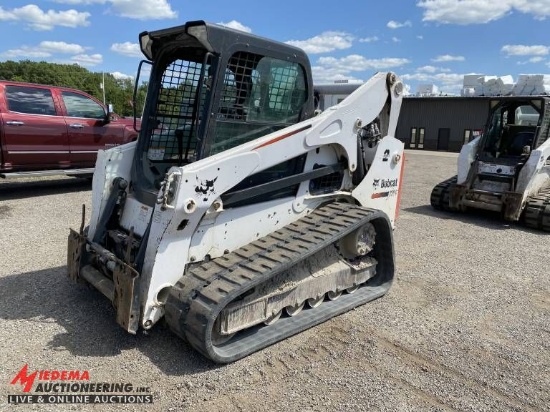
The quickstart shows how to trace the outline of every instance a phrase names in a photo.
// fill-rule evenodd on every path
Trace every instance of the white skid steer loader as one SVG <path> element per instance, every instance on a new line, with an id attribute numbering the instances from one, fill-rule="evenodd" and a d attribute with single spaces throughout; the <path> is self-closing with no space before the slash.
<path id="1" fill-rule="evenodd" d="M 115 305 L 117 322 L 130 333 L 150 328 L 164 316 L 170 328 L 209 359 L 227 364 L 387 293 L 394 275 L 393 229 L 399 206 L 404 159 L 402 143 L 394 137 L 402 96 L 402 84 L 393 73 L 378 73 L 341 103 L 314 117 L 314 98 L 309 61 L 301 49 L 198 20 L 173 28 L 140 34 L 141 49 L 152 65 L 147 97 L 138 141 L 99 153 L 94 175 L 91 217 L 86 229 L 84 213 L 80 232 L 70 231 L 68 249 L 68 274 L 73 280 L 87 283 L 103 293 Z"/>
<path id="2" fill-rule="evenodd" d="M 498 212 L 508 221 L 522 221 L 529 227 L 550 232 L 550 98 L 543 96 L 510 96 L 491 99 L 488 122 L 482 135 L 462 147 L 458 160 L 458 174 L 435 186 L 431 194 L 431 204 L 435 209 L 450 211 L 464 211 L 468 209 L 480 209 Z"/>

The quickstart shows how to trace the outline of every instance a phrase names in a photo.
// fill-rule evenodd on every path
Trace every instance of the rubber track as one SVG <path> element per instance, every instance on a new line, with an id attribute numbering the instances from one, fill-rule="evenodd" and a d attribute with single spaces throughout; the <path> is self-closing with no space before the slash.
<path id="1" fill-rule="evenodd" d="M 457 176 L 454 176 L 436 185 L 432 190 L 430 198 L 430 202 L 433 208 L 437 210 L 451 211 L 449 202 L 450 190 L 450 186 L 457 183 Z"/>
<path id="2" fill-rule="evenodd" d="M 546 188 L 538 193 L 537 195 L 529 197 L 527 200 L 524 213 L 525 226 L 546 231 L 550 231 L 550 188 Z"/>
<path id="3" fill-rule="evenodd" d="M 208 358 L 220 363 L 226 363 L 234 361 L 349 310 L 357 306 L 384 295 L 390 287 L 394 272 L 394 257 L 391 225 L 386 215 L 380 212 L 345 203 L 332 203 L 317 209 L 312 213 L 285 227 L 219 258 L 188 266 L 186 273 L 172 289 L 165 307 L 167 323 L 174 332 L 185 339 L 196 349 Z M 215 347 L 212 342 L 212 329 L 217 316 L 225 306 L 252 288 L 291 268 L 297 263 L 331 244 L 369 221 L 374 224 L 377 234 L 374 255 L 378 262 L 376 270 L 377 275 L 353 294 L 344 294 L 337 300 L 324 302 L 319 308 L 303 310 L 298 316 L 282 318 L 273 325 L 253 328 L 239 332 L 229 342 Z"/>

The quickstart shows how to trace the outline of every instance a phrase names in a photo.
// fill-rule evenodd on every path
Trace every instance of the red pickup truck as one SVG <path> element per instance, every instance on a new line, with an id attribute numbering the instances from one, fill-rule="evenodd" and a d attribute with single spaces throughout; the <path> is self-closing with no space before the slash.
<path id="1" fill-rule="evenodd" d="M 108 108 L 95 98 L 79 90 L 61 87 L 6 81 L 0 81 L 0 178 L 59 174 L 76 175 L 90 175 L 93 171 L 98 150 L 111 148 L 137 139 L 137 133 L 133 127 L 133 121 L 110 116 Z"/>

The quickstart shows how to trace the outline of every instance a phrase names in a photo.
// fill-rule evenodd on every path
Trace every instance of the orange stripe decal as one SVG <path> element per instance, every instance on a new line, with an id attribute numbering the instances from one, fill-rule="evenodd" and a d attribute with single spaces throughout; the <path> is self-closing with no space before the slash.
<path id="1" fill-rule="evenodd" d="M 398 189 L 398 192 L 396 204 L 396 210 L 395 219 L 396 221 L 399 215 L 399 210 L 401 199 L 403 178 L 405 165 L 405 155 L 404 151 L 403 151 L 401 159 L 402 164 L 400 173 Z"/>
<path id="2" fill-rule="evenodd" d="M 257 150 L 258 149 L 272 144 L 284 139 L 301 132 L 309 128 L 311 128 L 311 124 L 291 132 L 289 132 L 274 138 L 254 148 L 253 150 Z"/>

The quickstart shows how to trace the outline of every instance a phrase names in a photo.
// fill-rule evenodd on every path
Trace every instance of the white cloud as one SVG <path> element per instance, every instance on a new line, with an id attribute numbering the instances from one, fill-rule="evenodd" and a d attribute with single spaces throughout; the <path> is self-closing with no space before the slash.
<path id="1" fill-rule="evenodd" d="M 430 59 L 434 62 L 446 62 L 459 61 L 463 61 L 466 59 L 462 56 L 442 55 L 440 55 L 433 59 Z"/>
<path id="2" fill-rule="evenodd" d="M 134 78 L 133 76 L 129 75 L 116 71 L 111 73 L 110 73 L 115 79 L 120 80 L 133 80 Z"/>
<path id="3" fill-rule="evenodd" d="M 373 37 L 368 37 L 359 39 L 359 42 L 364 43 L 370 43 L 378 41 L 380 39 L 376 36 L 371 36 Z"/>
<path id="4" fill-rule="evenodd" d="M 80 45 L 57 41 L 43 41 L 39 44 L 38 48 L 53 53 L 78 54 L 82 53 L 87 49 Z"/>
<path id="5" fill-rule="evenodd" d="M 37 6 L 32 4 L 18 8 L 7 10 L 0 7 L 0 21 L 6 21 L 23 22 L 35 30 L 51 30 L 56 26 L 61 26 L 74 28 L 87 26 L 90 24 L 88 20 L 90 13 L 86 12 L 79 12 L 75 10 L 56 11 L 52 10 L 44 11 Z"/>
<path id="6" fill-rule="evenodd" d="M 443 24 L 455 24 L 460 25 L 481 24 L 500 19 L 509 14 L 515 11 L 527 14 L 531 14 L 536 19 L 542 20 L 550 15 L 550 0 L 503 0 L 496 2 L 492 0 L 422 0 L 417 2 L 417 6 L 424 9 L 423 17 L 423 21 L 431 21 Z"/>
<path id="7" fill-rule="evenodd" d="M 8 50 L 0 55 L 6 58 L 21 59 L 26 58 L 33 59 L 48 58 L 55 54 L 79 54 L 84 52 L 87 48 L 77 44 L 72 44 L 64 42 L 54 41 L 43 41 L 36 46 L 27 46 L 25 45 L 17 49 Z"/>
<path id="8" fill-rule="evenodd" d="M 392 41 L 395 43 L 397 43 L 401 41 L 400 39 L 396 37 L 392 37 Z"/>
<path id="9" fill-rule="evenodd" d="M 387 23 L 387 27 L 391 29 L 396 29 L 404 27 L 411 27 L 412 25 L 411 21 L 408 20 L 402 23 L 395 21 L 391 20 Z"/>
<path id="10" fill-rule="evenodd" d="M 327 31 L 319 35 L 303 41 L 295 40 L 287 41 L 286 43 L 303 49 L 307 53 L 314 54 L 330 52 L 336 50 L 348 49 L 352 46 L 353 36 L 345 32 Z"/>
<path id="11" fill-rule="evenodd" d="M 76 5 L 81 5 L 100 4 L 104 4 L 108 1 L 106 0 L 54 0 L 55 3 L 65 4 Z"/>
<path id="12" fill-rule="evenodd" d="M 178 17 L 178 12 L 173 11 L 167 0 L 109 0 L 108 3 L 110 3 L 112 7 L 112 11 L 120 16 L 134 19 L 143 20 L 173 19 Z"/>
<path id="13" fill-rule="evenodd" d="M 424 37 L 421 35 L 417 35 L 416 38 L 420 40 L 423 40 Z"/>
<path id="14" fill-rule="evenodd" d="M 251 33 L 252 29 L 235 20 L 233 20 L 227 23 L 221 22 L 217 24 L 228 27 L 233 29 L 242 31 L 247 33 Z"/>
<path id="15" fill-rule="evenodd" d="M 550 48 L 546 46 L 540 45 L 534 45 L 530 46 L 522 45 L 506 45 L 501 48 L 501 52 L 506 53 L 507 57 L 512 56 L 543 56 L 549 54 Z"/>
<path id="16" fill-rule="evenodd" d="M 526 14 L 530 14 L 534 15 L 534 18 L 538 20 L 543 20 L 550 15 L 550 1 L 546 0 L 513 0 L 514 8 L 521 12 Z"/>
<path id="17" fill-rule="evenodd" d="M 450 69 L 432 66 L 430 65 L 426 65 L 428 66 L 424 66 L 417 68 L 417 72 L 435 73 L 436 72 L 450 72 Z"/>
<path id="18" fill-rule="evenodd" d="M 132 57 L 141 57 L 142 55 L 139 45 L 137 43 L 127 42 L 122 43 L 116 43 L 112 44 L 110 50 L 125 56 Z"/>
<path id="19" fill-rule="evenodd" d="M 417 71 L 422 72 L 433 73 L 439 70 L 437 69 L 439 68 L 432 66 L 423 66 L 418 68 Z"/>
<path id="20" fill-rule="evenodd" d="M 410 62 L 408 59 L 402 58 L 365 59 L 365 57 L 358 55 L 350 55 L 339 59 L 332 57 L 323 57 L 319 58 L 318 63 L 326 67 L 336 67 L 342 70 L 353 71 L 378 70 L 392 68 L 401 66 Z"/>
<path id="21" fill-rule="evenodd" d="M 57 3 L 76 5 L 106 4 L 110 4 L 111 8 L 110 11 L 117 15 L 124 17 L 142 20 L 167 19 L 177 18 L 178 16 L 177 12 L 173 11 L 167 0 L 88 0 L 53 0 Z"/>
<path id="22" fill-rule="evenodd" d="M 353 76 L 347 72 L 341 72 L 335 69 L 333 70 L 325 67 L 319 66 L 312 66 L 312 73 L 314 84 L 333 83 L 339 80 L 345 80 L 350 83 L 360 83 L 364 81 L 363 79 Z"/>
<path id="23" fill-rule="evenodd" d="M 8 50 L 0 54 L 1 57 L 8 59 L 13 59 L 17 60 L 22 59 L 41 59 L 51 57 L 51 53 L 43 50 L 40 50 L 34 47 L 22 46 L 21 48 Z"/>
<path id="24" fill-rule="evenodd" d="M 81 54 L 73 56 L 72 55 L 71 59 L 73 62 L 78 64 L 82 66 L 94 66 L 99 64 L 103 62 L 103 58 L 101 54 L 94 54 L 90 55 L 84 54 Z"/>
<path id="25" fill-rule="evenodd" d="M 332 57 L 321 57 L 312 67 L 313 76 L 315 83 L 331 83 L 337 80 L 347 80 L 350 82 L 359 82 L 364 81 L 352 73 L 358 73 L 363 72 L 367 79 L 375 72 L 384 69 L 386 70 L 404 65 L 410 62 L 408 59 L 398 58 L 367 59 L 359 55 L 350 55 L 339 59 Z"/>
<path id="26" fill-rule="evenodd" d="M 506 0 L 498 2 L 487 0 L 422 0 L 417 3 L 417 6 L 425 9 L 423 16 L 423 21 L 434 21 L 438 23 L 463 25 L 485 23 L 490 21 L 499 19 L 506 15 L 511 10 L 510 0 Z"/>
<path id="27" fill-rule="evenodd" d="M 535 64 L 543 62 L 546 59 L 540 56 L 534 56 L 536 57 L 532 57 L 526 61 L 521 61 L 516 63 L 519 65 L 522 65 Z"/>

